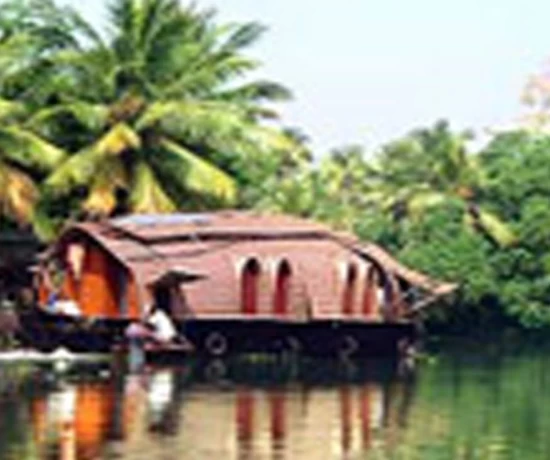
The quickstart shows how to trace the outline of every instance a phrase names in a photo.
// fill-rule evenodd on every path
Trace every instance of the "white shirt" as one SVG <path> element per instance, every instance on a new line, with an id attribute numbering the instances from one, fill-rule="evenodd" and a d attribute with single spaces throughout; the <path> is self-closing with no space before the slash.
<path id="1" fill-rule="evenodd" d="M 80 316 L 81 312 L 76 302 L 72 300 L 57 300 L 53 305 L 53 311 L 70 316 Z"/>
<path id="2" fill-rule="evenodd" d="M 173 323 L 167 314 L 161 309 L 157 309 L 148 319 L 147 322 L 154 327 L 155 331 L 155 335 L 158 340 L 168 342 L 174 339 L 178 335 L 175 327 Z"/>

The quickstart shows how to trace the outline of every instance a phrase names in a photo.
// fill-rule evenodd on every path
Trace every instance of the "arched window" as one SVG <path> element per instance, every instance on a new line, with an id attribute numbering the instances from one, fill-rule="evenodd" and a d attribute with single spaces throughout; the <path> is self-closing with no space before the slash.
<path id="1" fill-rule="evenodd" d="M 258 300 L 260 269 L 260 265 L 256 259 L 251 259 L 247 261 L 242 270 L 241 283 L 241 312 L 246 315 L 253 315 L 257 313 L 258 309 Z"/>
<path id="2" fill-rule="evenodd" d="M 290 264 L 285 260 L 278 265 L 275 282 L 275 289 L 273 303 L 273 312 L 275 316 L 287 316 L 289 309 L 289 301 L 291 280 L 292 274 Z"/>
<path id="3" fill-rule="evenodd" d="M 353 264 L 348 265 L 348 266 L 343 293 L 342 304 L 342 312 L 344 316 L 349 316 L 353 314 L 354 307 L 355 289 L 357 274 L 357 267 Z"/>
<path id="4" fill-rule="evenodd" d="M 377 296 L 378 274 L 375 268 L 372 266 L 367 270 L 365 279 L 364 292 L 362 302 L 362 310 L 363 316 L 368 317 L 375 317 L 378 313 Z"/>

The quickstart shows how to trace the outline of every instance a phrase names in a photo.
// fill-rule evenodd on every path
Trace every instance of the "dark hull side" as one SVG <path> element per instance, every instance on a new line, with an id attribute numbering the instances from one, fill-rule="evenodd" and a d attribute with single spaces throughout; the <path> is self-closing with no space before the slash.
<path id="1" fill-rule="evenodd" d="M 192 343 L 196 352 L 214 356 L 222 356 L 245 353 L 288 353 L 315 356 L 349 357 L 354 356 L 384 356 L 402 353 L 417 339 L 417 330 L 412 323 L 369 323 L 356 321 L 314 320 L 304 323 L 260 319 L 256 320 L 233 320 L 189 319 L 179 325 L 180 332 Z M 86 352 L 108 351 L 117 346 L 125 344 L 124 331 L 128 324 L 125 320 L 94 320 L 50 314 L 40 309 L 34 309 L 20 315 L 20 321 L 22 326 L 21 339 L 23 343 L 47 351 L 62 345 L 74 351 Z"/>

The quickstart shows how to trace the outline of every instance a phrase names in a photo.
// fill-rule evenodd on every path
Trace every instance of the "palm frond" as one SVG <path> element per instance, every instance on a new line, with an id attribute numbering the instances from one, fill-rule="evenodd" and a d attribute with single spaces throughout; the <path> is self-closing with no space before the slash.
<path id="1" fill-rule="evenodd" d="M 245 136 L 253 143 L 254 143 L 261 152 L 268 153 L 272 152 L 273 150 L 288 151 L 299 149 L 300 145 L 293 139 L 282 131 L 278 129 L 270 127 L 257 125 L 258 124 L 253 124 L 245 128 Z"/>
<path id="2" fill-rule="evenodd" d="M 158 125 L 172 137 L 186 139 L 188 143 L 206 145 L 217 151 L 249 152 L 268 153 L 277 150 L 293 150 L 299 147 L 297 143 L 283 132 L 274 128 L 262 126 L 248 118 L 246 110 L 234 104 L 230 104 L 218 101 L 194 101 L 180 102 L 163 102 L 151 104 L 136 124 L 138 130 Z"/>
<path id="3" fill-rule="evenodd" d="M 443 193 L 428 190 L 415 193 L 407 200 L 407 210 L 409 215 L 414 219 L 418 218 L 428 210 L 434 207 L 442 204 L 449 200 L 449 196 Z"/>
<path id="4" fill-rule="evenodd" d="M 161 142 L 162 147 L 176 155 L 184 162 L 186 171 L 185 180 L 185 186 L 194 191 L 201 194 L 210 194 L 229 203 L 233 203 L 236 197 L 237 189 L 235 181 L 225 172 L 182 146 L 174 142 L 164 138 Z"/>
<path id="5" fill-rule="evenodd" d="M 187 119 L 202 117 L 203 120 L 211 119 L 220 112 L 221 104 L 217 106 L 215 103 L 206 103 L 194 100 L 184 101 L 171 100 L 167 101 L 155 102 L 149 105 L 147 109 L 140 118 L 136 121 L 136 127 L 138 131 L 151 127 L 159 123 L 177 119 L 183 121 Z M 234 111 L 226 110 L 225 116 L 233 115 L 234 118 L 240 116 Z"/>
<path id="6" fill-rule="evenodd" d="M 62 162 L 67 156 L 66 152 L 31 132 L 15 126 L 10 126 L 5 128 L 0 128 L 0 147 L 3 152 L 3 156 L 10 159 L 19 164 L 36 168 L 42 171 L 48 171 Z"/>
<path id="7" fill-rule="evenodd" d="M 239 77 L 259 67 L 259 62 L 249 58 L 241 56 L 220 56 L 207 54 L 201 45 L 196 45 L 196 51 L 197 55 L 192 59 L 187 59 L 189 67 L 175 78 L 166 83 L 165 87 L 159 89 L 159 93 L 162 94 L 163 99 L 181 98 L 183 96 L 206 94 L 212 91 L 212 88 L 217 88 L 223 85 L 232 78 Z M 191 51 L 191 45 L 186 48 Z"/>
<path id="8" fill-rule="evenodd" d="M 38 197 L 38 191 L 36 186 L 29 176 L 4 162 L 0 162 L 0 213 L 13 219 L 20 224 L 28 224 L 32 221 L 34 206 Z"/>
<path id="9" fill-rule="evenodd" d="M 72 102 L 76 100 L 108 103 L 115 95 L 115 86 L 116 68 L 120 65 L 115 54 L 111 48 L 104 48 L 97 47 L 83 50 L 66 49 L 58 51 L 48 59 L 61 74 L 69 77 L 70 84 L 65 85 L 61 93 L 65 100 Z"/>
<path id="10" fill-rule="evenodd" d="M 71 156 L 53 171 L 45 180 L 44 185 L 48 191 L 55 195 L 63 195 L 68 193 L 76 187 L 88 185 L 92 180 L 95 174 L 99 164 L 102 160 L 103 156 L 93 149 L 86 149 Z"/>
<path id="11" fill-rule="evenodd" d="M 287 101 L 293 98 L 290 90 L 280 84 L 268 81 L 258 81 L 246 84 L 234 89 L 227 90 L 222 92 L 217 95 L 217 98 L 232 101 L 242 102 L 247 101 L 252 101 L 256 102 L 261 101 Z"/>
<path id="12" fill-rule="evenodd" d="M 29 67 L 33 61 L 32 49 L 34 45 L 34 38 L 27 34 L 21 33 L 10 36 L 0 42 L 0 81 L 5 84 L 6 81 L 16 76 Z"/>
<path id="13" fill-rule="evenodd" d="M 225 53 L 233 53 L 241 50 L 255 43 L 266 31 L 266 27 L 256 22 L 250 22 L 243 24 L 237 25 L 232 33 L 227 38 L 221 46 L 221 51 Z"/>
<path id="14" fill-rule="evenodd" d="M 97 167 L 88 191 L 88 195 L 81 207 L 90 214 L 109 216 L 115 208 L 117 204 L 116 194 L 117 188 L 127 188 L 127 175 L 124 167 L 118 157 L 111 157 L 102 161 Z"/>
<path id="15" fill-rule="evenodd" d="M 139 35 L 142 51 L 146 54 L 156 50 L 161 43 L 164 47 L 169 48 L 174 43 L 181 39 L 183 34 L 185 34 L 193 23 L 187 10 L 181 10 L 177 0 L 154 0 L 143 3 L 142 10 L 138 20 L 140 32 Z"/>
<path id="16" fill-rule="evenodd" d="M 16 101 L 0 98 L 0 122 L 8 122 L 12 121 L 20 116 L 25 113 L 26 113 L 27 109 L 23 103 Z"/>
<path id="17" fill-rule="evenodd" d="M 475 220 L 491 238 L 502 247 L 507 247 L 512 245 L 517 241 L 517 237 L 508 225 L 504 222 L 496 215 L 484 209 L 477 208 L 476 216 Z"/>
<path id="18" fill-rule="evenodd" d="M 132 0 L 112 0 L 108 6 L 109 22 L 113 25 L 117 34 L 125 34 L 132 35 L 134 27 L 134 13 L 139 2 Z"/>
<path id="19" fill-rule="evenodd" d="M 104 128 L 107 124 L 109 116 L 109 107 L 99 104 L 93 104 L 81 101 L 75 101 L 57 105 L 39 110 L 26 122 L 26 125 L 35 129 L 40 129 L 58 118 L 59 116 L 69 114 L 77 120 L 85 127 L 93 131 L 98 131 Z"/>
<path id="20" fill-rule="evenodd" d="M 131 186 L 129 197 L 132 212 L 139 213 L 168 213 L 176 210 L 176 205 L 164 191 L 160 183 L 153 170 L 144 162 L 140 162 L 135 165 L 133 173 L 133 182 Z"/>
<path id="21" fill-rule="evenodd" d="M 128 149 L 137 149 L 141 147 L 141 137 L 130 126 L 124 123 L 118 123 L 102 136 L 92 148 L 100 154 L 117 155 Z"/>

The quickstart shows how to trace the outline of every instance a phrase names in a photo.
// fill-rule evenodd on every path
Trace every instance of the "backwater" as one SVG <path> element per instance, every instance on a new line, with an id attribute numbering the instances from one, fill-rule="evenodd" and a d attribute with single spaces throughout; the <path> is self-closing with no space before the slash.
<path id="1" fill-rule="evenodd" d="M 222 361 L 187 360 L 174 366 L 148 366 L 130 373 L 120 361 L 59 369 L 49 365 L 36 366 L 19 363 L 0 364 L 0 459 L 293 459 L 550 459 L 550 352 L 539 347 L 512 351 L 480 344 L 475 346 L 446 349 L 419 358 L 415 364 L 392 361 L 335 361 L 269 358 L 260 356 Z"/>

